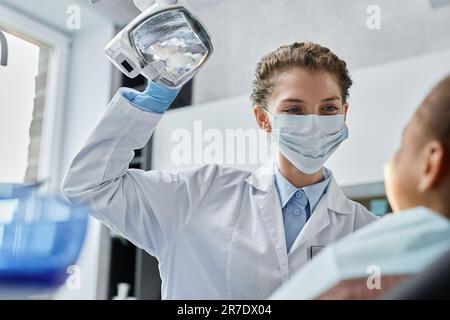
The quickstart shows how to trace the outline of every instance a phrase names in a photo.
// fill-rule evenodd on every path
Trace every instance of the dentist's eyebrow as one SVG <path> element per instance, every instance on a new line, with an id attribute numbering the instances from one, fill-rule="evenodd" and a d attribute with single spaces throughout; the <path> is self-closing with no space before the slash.
<path id="1" fill-rule="evenodd" d="M 293 98 L 288 98 L 281 101 L 282 102 L 291 102 L 302 103 L 306 102 L 304 100 Z"/>
<path id="2" fill-rule="evenodd" d="M 325 99 L 324 99 L 320 102 L 328 102 L 336 100 L 340 100 L 339 101 L 342 99 L 338 96 L 334 96 L 336 97 L 332 97 Z"/>

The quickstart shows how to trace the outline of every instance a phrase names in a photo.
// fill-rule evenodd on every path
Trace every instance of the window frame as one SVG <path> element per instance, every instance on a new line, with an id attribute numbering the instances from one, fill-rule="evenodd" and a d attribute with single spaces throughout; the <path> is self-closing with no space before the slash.
<path id="1" fill-rule="evenodd" d="M 50 63 L 48 67 L 48 73 L 45 105 L 40 148 L 38 176 L 39 181 L 45 182 L 41 188 L 45 191 L 58 191 L 62 179 L 61 166 L 63 135 L 64 132 L 63 127 L 64 116 L 66 112 L 66 86 L 68 78 L 69 59 L 70 49 L 70 37 L 67 35 L 31 17 L 10 8 L 0 3 L 0 10 L 2 14 L 0 23 L 6 32 L 12 31 L 12 33 L 16 32 L 51 47 L 51 56 Z"/>

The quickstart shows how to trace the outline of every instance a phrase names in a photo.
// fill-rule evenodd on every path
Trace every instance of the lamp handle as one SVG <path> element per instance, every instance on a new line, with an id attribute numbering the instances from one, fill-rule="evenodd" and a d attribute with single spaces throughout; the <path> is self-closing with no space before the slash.
<path id="1" fill-rule="evenodd" d="M 154 0 L 133 0 L 134 5 L 142 12 L 143 12 L 149 8 L 158 5 L 156 1 Z"/>
<path id="2" fill-rule="evenodd" d="M 0 38 L 1 52 L 0 65 L 3 66 L 7 66 L 8 60 L 8 45 L 7 40 L 3 32 L 0 29 Z"/>
<path id="3" fill-rule="evenodd" d="M 152 7 L 155 7 L 159 5 L 172 5 L 177 4 L 178 0 L 133 0 L 134 5 L 142 12 Z"/>

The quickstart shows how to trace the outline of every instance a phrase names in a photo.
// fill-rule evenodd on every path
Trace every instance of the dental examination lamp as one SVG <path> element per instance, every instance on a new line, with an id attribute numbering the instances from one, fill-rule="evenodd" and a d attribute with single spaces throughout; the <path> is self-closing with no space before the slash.
<path id="1" fill-rule="evenodd" d="M 213 51 L 213 47 L 210 36 L 202 24 L 185 6 L 177 4 L 176 0 L 171 1 L 139 0 L 134 0 L 134 4 L 143 12 L 125 27 L 105 48 L 105 52 L 108 57 L 120 71 L 130 78 L 134 78 L 140 74 L 149 79 L 160 83 L 170 88 L 179 88 L 191 79 L 197 73 L 210 57 Z"/>

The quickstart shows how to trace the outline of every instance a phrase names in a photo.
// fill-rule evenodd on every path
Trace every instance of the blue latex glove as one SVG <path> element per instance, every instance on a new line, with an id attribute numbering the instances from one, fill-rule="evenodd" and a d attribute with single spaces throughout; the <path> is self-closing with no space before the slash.
<path id="1" fill-rule="evenodd" d="M 121 94 L 135 106 L 144 111 L 157 113 L 162 114 L 168 109 L 173 102 L 177 96 L 181 89 L 175 89 L 169 88 L 163 85 L 153 81 L 149 81 L 146 90 L 143 92 L 139 92 L 125 91 Z"/>

